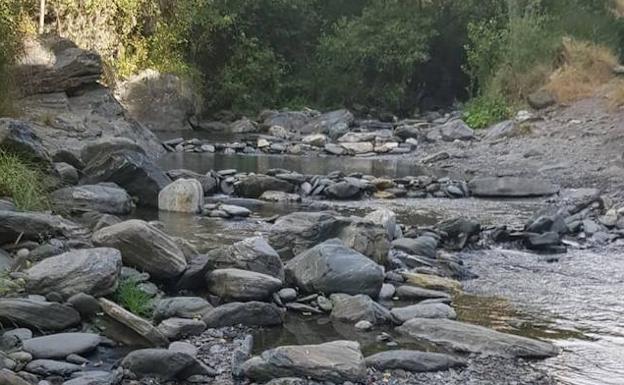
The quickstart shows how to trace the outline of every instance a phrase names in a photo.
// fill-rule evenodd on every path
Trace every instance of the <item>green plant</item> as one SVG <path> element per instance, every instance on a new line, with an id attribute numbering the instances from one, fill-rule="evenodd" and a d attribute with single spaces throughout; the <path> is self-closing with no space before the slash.
<path id="1" fill-rule="evenodd" d="M 150 318 L 152 314 L 152 300 L 150 296 L 140 288 L 140 283 L 133 279 L 125 279 L 120 282 L 117 289 L 113 295 L 114 300 L 123 307 L 129 311 L 141 317 Z"/>
<path id="2" fill-rule="evenodd" d="M 48 208 L 48 203 L 45 185 L 45 179 L 44 175 L 36 165 L 16 155 L 0 149 L 0 196 L 6 196 L 12 198 L 17 208 L 24 210 L 38 210 Z"/>
<path id="3" fill-rule="evenodd" d="M 24 288 L 24 281 L 20 282 L 19 280 L 15 280 L 10 277 L 8 272 L 4 272 L 0 271 L 0 297 L 6 296 L 10 294 L 16 293 L 22 291 Z"/>
<path id="4" fill-rule="evenodd" d="M 477 129 L 485 128 L 493 124 L 506 119 L 511 115 L 511 110 L 504 98 L 500 97 L 497 98 L 481 96 L 473 99 L 466 105 L 464 112 L 464 118 L 466 123 L 471 127 Z"/>

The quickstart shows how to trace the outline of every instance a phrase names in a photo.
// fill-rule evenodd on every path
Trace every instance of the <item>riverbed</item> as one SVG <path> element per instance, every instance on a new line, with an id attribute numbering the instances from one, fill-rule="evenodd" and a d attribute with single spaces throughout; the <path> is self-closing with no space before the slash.
<path id="1" fill-rule="evenodd" d="M 586 250 L 571 248 L 566 254 L 547 256 L 512 250 L 482 250 L 462 253 L 463 260 L 479 278 L 464 282 L 465 295 L 453 298 L 460 319 L 512 333 L 551 341 L 564 350 L 560 356 L 531 364 L 537 371 L 542 371 L 559 383 L 569 385 L 624 384 L 624 327 L 620 320 L 624 310 L 621 295 L 624 291 L 624 248 L 617 244 L 602 250 Z M 381 207 L 396 211 L 398 223 L 410 225 L 432 225 L 442 220 L 462 215 L 477 220 L 484 226 L 505 225 L 518 228 L 542 205 L 542 199 L 502 200 L 442 199 L 408 199 L 323 202 L 327 207 L 344 215 L 362 215 Z M 409 175 L 440 175 L 449 171 L 426 169 L 398 159 L 269 156 L 170 154 L 160 162 L 166 169 L 185 168 L 204 173 L 210 170 L 231 169 L 248 172 L 264 172 L 273 168 L 281 168 L 308 174 L 325 174 L 338 170 L 347 173 L 360 173 L 383 177 L 399 177 Z M 235 200 L 254 211 L 253 217 L 243 220 L 231 221 L 164 213 L 145 212 L 139 214 L 146 219 L 157 219 L 165 223 L 167 232 L 187 238 L 201 250 L 211 249 L 221 244 L 229 244 L 249 236 L 266 234 L 271 224 L 265 219 L 295 211 L 316 211 L 323 207 L 316 202 L 297 204 L 268 203 L 251 200 Z M 325 317 L 308 317 L 292 315 L 282 329 L 261 330 L 256 333 L 256 351 L 284 344 L 312 344 L 341 338 L 358 339 L 367 354 L 384 348 L 378 341 L 332 324 Z M 232 200 L 224 196 L 215 199 Z"/>

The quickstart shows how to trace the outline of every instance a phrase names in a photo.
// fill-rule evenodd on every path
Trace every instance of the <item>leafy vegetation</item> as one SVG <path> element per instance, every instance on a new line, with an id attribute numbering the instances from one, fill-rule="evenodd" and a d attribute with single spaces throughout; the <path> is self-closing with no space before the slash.
<path id="1" fill-rule="evenodd" d="M 129 311 L 141 317 L 150 318 L 153 311 L 151 297 L 140 288 L 140 283 L 133 279 L 125 279 L 120 282 L 117 289 L 113 295 L 114 300 L 120 305 Z"/>
<path id="2" fill-rule="evenodd" d="M 511 109 L 503 97 L 494 98 L 494 97 L 479 96 L 479 97 L 474 98 L 467 103 L 464 110 L 464 121 L 470 126 L 477 129 L 485 128 L 495 123 L 509 118 L 511 113 Z"/>
<path id="3" fill-rule="evenodd" d="M 10 197 L 18 209 L 25 210 L 35 210 L 48 208 L 48 203 L 44 175 L 35 164 L 31 163 L 16 155 L 0 149 L 0 196 Z"/>
<path id="4" fill-rule="evenodd" d="M 409 116 L 416 110 L 449 106 L 458 100 L 477 99 L 470 104 L 470 114 L 478 125 L 502 115 L 503 104 L 514 107 L 524 102 L 527 95 L 545 85 L 561 64 L 556 61 L 564 37 L 606 48 L 618 55 L 623 54 L 624 30 L 621 2 L 609 0 L 277 0 L 48 0 L 48 28 L 74 40 L 81 46 L 96 50 L 105 58 L 107 82 L 111 85 L 148 67 L 189 77 L 203 95 L 207 114 L 226 109 L 244 113 L 257 113 L 261 108 L 300 107 L 306 106 L 318 108 L 347 107 L 363 112 L 389 111 Z M 16 14 L 36 16 L 36 0 L 6 0 L 0 11 L 0 19 L 14 21 L 0 25 L 0 32 L 12 31 Z M 0 58 L 0 67 L 15 54 L 13 49 Z M 2 33 L 1 41 L 17 41 L 13 35 Z"/>

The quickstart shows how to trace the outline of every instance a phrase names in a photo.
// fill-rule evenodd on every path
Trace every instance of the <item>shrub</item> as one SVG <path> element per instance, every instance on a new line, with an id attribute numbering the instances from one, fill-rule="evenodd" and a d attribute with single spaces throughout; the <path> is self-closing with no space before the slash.
<path id="1" fill-rule="evenodd" d="M 34 164 L 24 160 L 18 156 L 0 149 L 0 196 L 6 196 L 12 198 L 17 208 L 24 210 L 38 210 L 48 208 L 48 203 L 45 185 L 45 178 L 43 173 Z"/>
<path id="2" fill-rule="evenodd" d="M 509 118 L 512 111 L 503 97 L 488 97 L 482 96 L 472 99 L 466 106 L 464 112 L 464 120 L 469 126 L 476 129 L 485 128 L 495 123 Z"/>
<path id="3" fill-rule="evenodd" d="M 140 288 L 139 283 L 134 279 L 125 279 L 120 282 L 117 289 L 113 295 L 114 301 L 129 311 L 141 317 L 150 318 L 153 311 L 152 305 L 153 306 L 151 297 Z"/>
<path id="4" fill-rule="evenodd" d="M 571 102 L 595 94 L 597 90 L 614 77 L 613 70 L 618 61 L 611 49 L 588 42 L 574 40 L 570 38 L 564 38 L 558 57 L 559 67 L 551 76 L 546 87 L 560 102 Z"/>

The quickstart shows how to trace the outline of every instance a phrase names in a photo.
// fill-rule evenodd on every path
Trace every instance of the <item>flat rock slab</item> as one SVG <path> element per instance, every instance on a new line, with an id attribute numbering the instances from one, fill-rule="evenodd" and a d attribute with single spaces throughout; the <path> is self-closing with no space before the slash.
<path id="1" fill-rule="evenodd" d="M 284 315 L 282 310 L 273 304 L 262 302 L 252 301 L 250 302 L 234 302 L 219 306 L 204 314 L 203 320 L 209 328 L 214 328 L 242 324 L 246 326 L 276 326 L 282 324 Z"/>
<path id="2" fill-rule="evenodd" d="M 80 316 L 78 312 L 71 307 L 57 303 L 23 298 L 8 298 L 4 299 L 0 299 L 0 322 L 9 325 L 13 323 L 26 327 L 47 331 L 60 331 L 80 323 Z"/>
<path id="3" fill-rule="evenodd" d="M 69 377 L 71 374 L 83 370 L 82 366 L 62 361 L 43 359 L 39 359 L 32 361 L 26 365 L 26 371 L 43 376 L 54 376 Z"/>
<path id="4" fill-rule="evenodd" d="M 135 315 L 113 302 L 100 297 L 99 302 L 103 312 L 114 321 L 117 328 L 124 330 L 118 330 L 117 336 L 133 336 L 132 341 L 141 341 L 140 345 L 147 346 L 160 346 L 167 345 L 169 341 L 165 336 L 148 321 Z M 113 335 L 111 338 L 115 339 Z"/>
<path id="5" fill-rule="evenodd" d="M 455 321 L 442 319 L 429 319 L 415 318 L 408 321 L 396 329 L 402 334 L 418 340 L 436 344 L 455 351 L 465 353 L 483 353 L 506 357 L 537 358 L 544 358 L 556 356 L 559 352 L 558 348 L 549 343 L 514 335 L 499 332 L 483 327 Z"/>
<path id="6" fill-rule="evenodd" d="M 469 187 L 473 196 L 478 197 L 508 197 L 513 198 L 546 196 L 555 194 L 559 192 L 559 187 L 546 180 L 540 179 L 517 177 L 483 177 L 474 179 L 469 182 Z"/>
<path id="7" fill-rule="evenodd" d="M 367 366 L 380 370 L 386 370 L 399 369 L 414 372 L 428 372 L 445 370 L 456 367 L 466 366 L 466 362 L 462 359 L 446 354 L 406 350 L 395 350 L 378 353 L 365 358 L 365 362 Z"/>
<path id="8" fill-rule="evenodd" d="M 63 359 L 71 354 L 76 354 L 80 355 L 92 351 L 98 346 L 101 341 L 101 337 L 99 335 L 87 333 L 61 333 L 29 339 L 23 342 L 23 350 L 31 354 L 36 359 L 44 358 L 45 359 Z"/>
<path id="9" fill-rule="evenodd" d="M 282 287 L 282 282 L 278 279 L 266 274 L 259 273 L 245 270 L 228 268 L 215 270 L 207 274 L 206 280 L 208 289 L 211 293 L 229 301 L 232 300 L 237 301 L 265 300 L 269 298 Z"/>
<path id="10" fill-rule="evenodd" d="M 165 349 L 143 349 L 133 351 L 124 358 L 121 363 L 122 368 L 129 370 L 136 375 L 140 377 L 145 376 L 153 376 L 163 379 L 186 378 L 194 374 L 209 374 L 198 369 L 203 368 L 194 357 L 184 352 Z"/>
<path id="11" fill-rule="evenodd" d="M 128 214 L 132 211 L 134 204 L 130 195 L 123 189 L 111 183 L 101 183 L 103 184 L 76 186 L 62 188 L 51 193 L 50 197 L 55 208 L 65 211 L 75 212 L 94 210 L 103 213 L 122 215 Z"/>
<path id="12" fill-rule="evenodd" d="M 318 345 L 283 346 L 263 352 L 260 356 L 253 357 L 242 365 L 246 376 L 256 381 L 268 381 L 275 378 L 284 377 L 300 377 L 309 378 L 319 381 L 330 381 L 336 383 L 342 383 L 346 381 L 357 382 L 363 382 L 366 378 L 366 370 L 363 357 L 358 343 L 351 341 L 335 341 Z"/>
<path id="13" fill-rule="evenodd" d="M 417 304 L 404 307 L 392 308 L 391 313 L 395 318 L 401 322 L 404 322 L 413 318 L 433 318 L 431 319 L 439 318 L 454 319 L 458 316 L 453 308 L 443 303 L 431 303 L 427 304 Z"/>
<path id="14" fill-rule="evenodd" d="M 81 235 L 85 235 L 87 231 L 80 226 L 59 216 L 35 212 L 23 212 L 4 210 L 0 210 L 0 243 L 6 243 L 15 241 L 19 236 L 21 240 L 33 240 L 38 242 L 44 239 L 58 236 L 68 238 L 76 237 Z"/>

